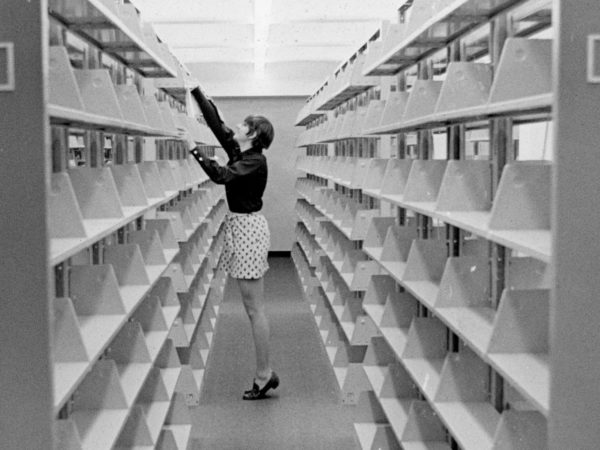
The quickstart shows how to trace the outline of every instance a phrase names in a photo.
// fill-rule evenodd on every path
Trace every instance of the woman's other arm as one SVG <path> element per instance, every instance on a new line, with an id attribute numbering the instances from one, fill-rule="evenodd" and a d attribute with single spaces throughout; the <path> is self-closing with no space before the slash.
<path id="1" fill-rule="evenodd" d="M 201 151 L 195 149 L 191 152 L 212 181 L 218 184 L 225 184 L 237 178 L 249 175 L 260 168 L 264 163 L 260 158 L 250 159 L 242 159 L 228 165 L 224 166 L 219 165 L 217 161 L 211 159 Z"/>

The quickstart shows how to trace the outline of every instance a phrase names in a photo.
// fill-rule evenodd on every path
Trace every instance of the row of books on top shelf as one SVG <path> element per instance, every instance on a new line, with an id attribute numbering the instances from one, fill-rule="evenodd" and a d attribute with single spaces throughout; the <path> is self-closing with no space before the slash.
<path id="1" fill-rule="evenodd" d="M 49 0 L 48 5 L 48 10 L 51 16 L 56 18 L 70 30 L 97 44 L 103 51 L 125 62 L 129 67 L 139 71 L 146 77 L 176 77 L 178 63 L 165 44 L 159 41 L 151 25 L 142 22 L 134 5 L 112 0 Z"/>
<path id="2" fill-rule="evenodd" d="M 180 203 L 180 207 L 188 203 L 194 205 L 192 216 L 201 221 L 209 210 L 223 195 L 190 158 L 182 160 L 167 160 L 151 161 L 134 164 L 114 165 L 95 168 L 81 167 L 58 173 L 52 174 L 49 196 L 49 224 L 51 263 L 56 264 L 142 215 L 150 213 L 159 206 L 169 202 L 186 190 L 193 190 L 193 194 Z"/>
<path id="3" fill-rule="evenodd" d="M 209 255 L 220 254 L 223 243 L 221 232 L 208 248 L 200 248 L 202 243 L 207 241 L 208 227 L 203 227 L 182 249 L 177 258 L 154 280 L 149 280 L 150 285 L 141 285 L 145 267 L 140 261 L 140 247 L 127 244 L 106 248 L 104 265 L 72 266 L 70 276 L 71 286 L 69 297 L 54 299 L 55 332 L 53 336 L 55 385 L 55 411 L 71 397 L 68 418 L 56 421 L 58 448 L 69 443 L 69 448 L 144 448 L 186 448 L 191 421 L 176 417 L 186 412 L 190 397 L 197 400 L 224 284 L 222 273 L 220 282 L 212 282 L 217 260 Z M 137 303 L 127 289 L 148 290 Z M 197 273 L 185 276 L 187 266 L 192 266 Z M 165 438 L 174 441 L 171 447 L 162 447 Z"/>
<path id="4" fill-rule="evenodd" d="M 334 117 L 330 115 L 328 120 L 305 130 L 298 143 L 303 146 L 371 135 L 390 134 L 424 128 L 438 127 L 467 121 L 474 122 L 508 114 L 515 115 L 515 120 L 532 120 L 521 116 L 525 114 L 548 119 L 552 104 L 552 41 L 543 39 L 509 38 L 505 43 L 499 63 L 493 76 L 491 64 L 468 62 L 449 62 L 444 81 L 434 80 L 417 80 L 410 91 L 390 92 L 388 98 L 383 100 L 372 100 L 366 105 Z"/>
<path id="5" fill-rule="evenodd" d="M 49 101 L 48 110 L 52 124 L 64 124 L 121 133 L 155 136 L 179 137 L 182 132 L 187 131 L 195 142 L 216 145 L 216 141 L 208 127 L 182 112 L 173 111 L 167 102 L 158 102 L 154 96 L 140 95 L 135 85 L 114 85 L 108 69 L 77 69 L 72 67 L 65 47 L 54 46 L 49 48 Z"/>
<path id="6" fill-rule="evenodd" d="M 169 218 L 146 220 L 145 229 L 128 232 L 125 244 L 110 244 L 103 248 L 103 265 L 72 265 L 69 271 L 69 298 L 56 300 L 55 346 L 58 350 L 55 356 L 55 409 L 59 409 L 70 395 L 91 366 L 126 323 L 134 311 L 142 311 L 139 305 L 151 297 L 162 297 L 172 290 L 183 296 L 188 295 L 186 308 L 177 309 L 183 320 L 177 323 L 185 328 L 190 318 L 193 325 L 204 305 L 199 302 L 200 296 L 207 294 L 212 278 L 212 269 L 216 264 L 215 255 L 222 246 L 222 236 L 217 235 L 225 213 L 224 204 L 220 204 L 210 215 L 212 223 L 199 226 L 189 237 L 177 236 Z M 193 330 L 185 330 L 189 341 Z M 183 339 L 178 339 L 175 344 L 179 347 Z M 163 306 L 173 306 L 165 300 Z"/>
<path id="7" fill-rule="evenodd" d="M 464 345 L 456 352 L 448 352 L 446 324 L 437 319 L 441 315 L 458 317 L 465 306 L 443 305 L 428 317 L 417 317 L 418 299 L 409 291 L 403 291 L 392 277 L 385 275 L 374 275 L 362 303 L 340 284 L 330 294 L 331 286 L 321 286 L 310 270 L 311 265 L 302 253 L 295 248 L 294 258 L 305 287 L 305 292 L 315 314 L 327 352 L 333 365 L 345 400 L 356 405 L 354 418 L 363 447 L 391 448 L 414 441 L 446 441 L 445 427 L 464 449 L 492 448 L 499 443 L 526 443 L 527 448 L 545 448 L 547 411 L 535 399 L 536 384 L 544 384 L 544 378 L 538 379 L 536 359 L 544 357 L 538 351 L 547 345 L 547 325 L 523 324 L 517 314 L 526 303 L 537 311 L 547 300 L 547 291 L 529 286 L 504 294 L 493 327 L 493 336 L 489 352 L 484 355 Z M 499 414 L 489 402 L 488 363 L 506 377 L 505 398 L 511 409 Z M 534 374 L 521 367 L 519 374 L 515 368 L 523 360 L 534 366 Z M 469 322 L 467 314 L 454 323 Z M 515 261 L 516 265 L 531 264 L 531 261 Z M 415 425 L 422 424 L 421 432 L 415 434 Z M 477 307 L 472 307 L 471 315 L 478 315 Z M 365 320 L 362 310 L 367 311 L 369 320 Z M 516 277 L 522 278 L 516 269 Z"/>
<path id="8" fill-rule="evenodd" d="M 494 199 L 490 193 L 492 166 L 490 160 L 452 160 L 366 159 L 347 157 L 307 157 L 298 161 L 304 170 L 316 172 L 316 176 L 328 176 L 336 183 L 340 181 L 354 189 L 361 189 L 364 194 L 442 221 L 548 263 L 551 254 L 550 208 L 552 165 L 549 161 L 516 161 L 505 166 Z M 327 202 L 323 197 L 336 195 L 312 180 L 300 179 L 297 183 L 297 188 L 310 202 L 325 209 Z M 342 218 L 349 219 L 338 208 L 336 220 Z"/>

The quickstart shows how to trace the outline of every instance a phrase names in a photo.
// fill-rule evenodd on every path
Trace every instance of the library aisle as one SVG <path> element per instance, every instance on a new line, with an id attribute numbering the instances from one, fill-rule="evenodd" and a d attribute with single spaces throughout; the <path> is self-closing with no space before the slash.
<path id="1" fill-rule="evenodd" d="M 440 450 L 600 450 L 600 310 L 598 273 L 600 206 L 600 0 L 304 0 L 40 0 L 7 0 L 0 7 L 0 248 L 4 257 L 0 272 L 0 450 L 245 450 L 249 449 Z M 232 222 L 250 222 L 258 211 L 269 222 L 271 260 L 265 283 L 272 365 L 282 381 L 269 398 L 254 403 L 241 400 L 256 371 L 251 326 L 234 280 L 216 268 L 231 254 Z M 219 130 L 218 116 L 234 131 L 235 149 Z M 236 247 L 253 244 L 253 227 Z"/>
<path id="2" fill-rule="evenodd" d="M 272 365 L 280 377 L 281 385 L 267 400 L 250 402 L 241 400 L 241 393 L 248 388 L 254 372 L 254 351 L 252 346 L 250 326 L 242 305 L 239 290 L 233 280 L 228 281 L 219 311 L 211 353 L 208 360 L 201 391 L 199 407 L 191 409 L 192 419 L 191 450 L 206 449 L 306 449 L 349 450 L 358 448 L 350 416 L 352 409 L 342 404 L 335 376 L 320 339 L 318 330 L 308 305 L 303 298 L 299 281 L 292 260 L 286 257 L 276 257 L 269 260 L 270 268 L 265 278 L 266 311 L 271 327 L 271 343 Z"/>

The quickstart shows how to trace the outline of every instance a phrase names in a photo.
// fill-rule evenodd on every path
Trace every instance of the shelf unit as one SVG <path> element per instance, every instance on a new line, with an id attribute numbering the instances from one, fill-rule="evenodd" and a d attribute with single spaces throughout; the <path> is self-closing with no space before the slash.
<path id="1" fill-rule="evenodd" d="M 598 372 L 568 334 L 588 320 L 585 311 L 568 311 L 561 299 L 582 294 L 591 313 L 593 292 L 567 263 L 576 257 L 566 242 L 590 258 L 576 264 L 578 271 L 594 260 L 585 243 L 594 240 L 588 213 L 599 208 L 576 207 L 585 219 L 570 227 L 568 198 L 576 204 L 577 176 L 560 171 L 577 168 L 586 174 L 585 196 L 597 189 L 591 158 L 598 114 L 587 100 L 583 108 L 588 116 L 576 115 L 585 126 L 560 125 L 560 108 L 575 114 L 579 100 L 568 99 L 559 73 L 597 102 L 600 94 L 591 77 L 584 87 L 582 71 L 569 51 L 590 62 L 594 55 L 582 53 L 588 39 L 580 32 L 581 51 L 573 52 L 566 27 L 578 27 L 573 18 L 600 14 L 599 6 L 589 1 L 566 14 L 565 2 L 541 0 L 445 1 L 414 0 L 403 6 L 398 24 L 387 23 L 342 66 L 362 65 L 360 76 L 332 77 L 310 97 L 295 123 L 305 128 L 298 140 L 298 243 L 292 254 L 338 381 L 343 401 L 354 406 L 356 434 L 363 448 L 524 448 L 588 448 L 598 436 L 571 421 L 577 432 L 561 427 L 561 437 L 555 429 L 564 410 L 588 424 L 590 419 L 575 404 L 575 398 L 597 411 L 589 386 Z M 554 158 L 546 154 L 547 138 L 541 154 L 530 144 L 541 126 L 547 131 L 554 125 Z M 356 267 L 357 263 L 373 266 L 356 291 L 340 266 Z M 577 378 L 586 384 L 582 390 L 592 397 L 585 399 L 568 380 L 568 360 L 583 364 Z M 570 137 L 584 140 L 586 168 L 574 162 L 573 147 L 561 134 L 564 128 Z M 587 34 L 599 32 L 590 18 L 585 19 Z M 561 236 L 583 228 L 587 237 Z M 574 334 L 589 339 L 593 326 Z M 561 205 L 561 172 L 566 192 Z M 562 61 L 566 54 L 572 63 L 567 70 Z M 366 87 L 365 80 L 379 80 Z"/>
<path id="2" fill-rule="evenodd" d="M 10 318 L 31 336 L 16 335 L 5 341 L 8 347 L 20 348 L 16 364 L 7 371 L 19 370 L 21 360 L 30 367 L 41 392 L 19 392 L 19 378 L 6 374 L 17 383 L 4 385 L 1 439 L 3 448 L 107 449 L 112 448 L 187 449 L 191 428 L 189 407 L 197 404 L 225 281 L 216 269 L 224 238 L 221 226 L 227 210 L 222 190 L 212 183 L 190 156 L 179 134 L 184 130 L 211 153 L 217 145 L 203 121 L 188 114 L 185 94 L 194 82 L 129 3 L 99 0 L 51 0 L 39 3 L 18 5 L 1 24 L 0 41 L 9 40 L 36 60 L 40 70 L 29 66 L 30 61 L 15 59 L 17 88 L 1 92 L 3 117 L 14 116 L 16 123 L 1 121 L 2 148 L 18 154 L 25 147 L 34 169 L 30 172 L 8 164 L 13 173 L 5 172 L 7 204 L 13 215 L 44 228 L 36 231 L 26 223 L 3 226 L 3 239 L 10 236 L 10 229 L 25 229 L 41 267 L 27 261 L 27 251 L 16 260 L 26 279 L 14 275 L 15 293 L 32 283 L 36 291 L 17 303 L 2 299 L 3 317 Z M 23 208 L 34 210 L 13 191 L 22 178 L 29 178 L 24 194 L 33 192 L 41 218 L 32 212 L 22 215 Z M 28 23 L 28 34 L 11 23 Z M 21 311 L 11 310 L 13 302 Z"/>

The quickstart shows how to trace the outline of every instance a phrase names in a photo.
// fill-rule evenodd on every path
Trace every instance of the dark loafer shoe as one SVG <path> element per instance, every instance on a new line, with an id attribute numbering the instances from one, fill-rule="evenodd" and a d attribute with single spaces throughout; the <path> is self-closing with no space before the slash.
<path id="1" fill-rule="evenodd" d="M 266 393 L 271 389 L 276 389 L 279 385 L 279 378 L 275 372 L 273 371 L 270 378 L 262 389 L 260 389 L 256 382 L 253 382 L 253 386 L 251 390 L 244 391 L 243 400 L 256 400 L 266 398 Z"/>

